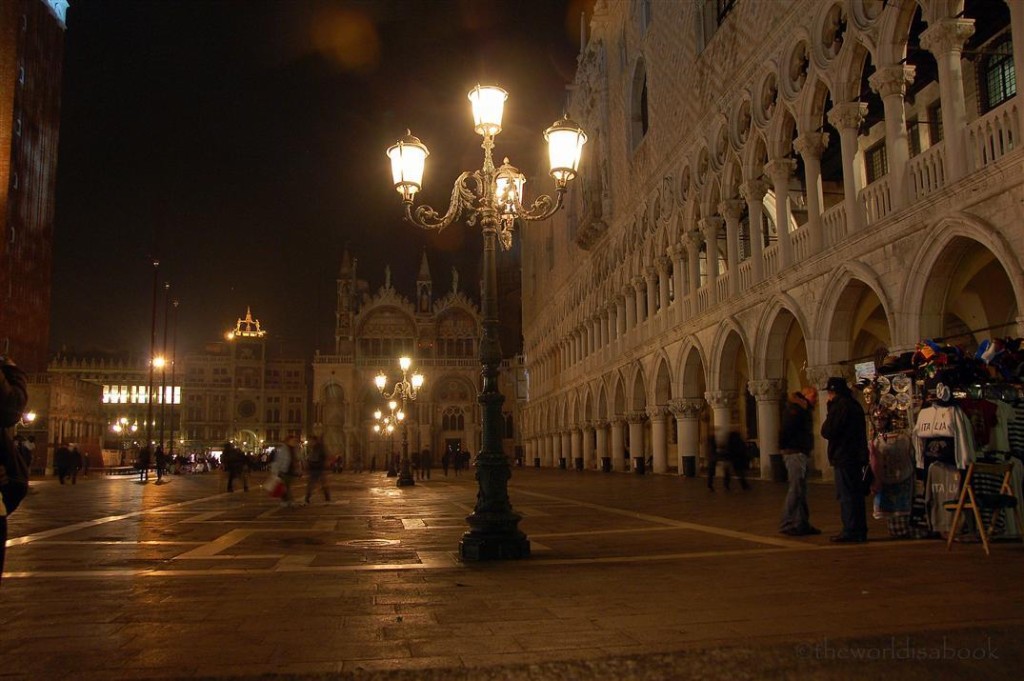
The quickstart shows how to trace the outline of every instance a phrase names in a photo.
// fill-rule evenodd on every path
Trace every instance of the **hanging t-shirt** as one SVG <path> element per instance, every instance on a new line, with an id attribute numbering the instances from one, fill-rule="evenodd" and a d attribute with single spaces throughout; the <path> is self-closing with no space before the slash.
<path id="1" fill-rule="evenodd" d="M 984 450 L 989 446 L 993 430 L 997 423 L 997 408 L 993 402 L 983 399 L 964 398 L 959 400 L 958 404 L 967 417 L 971 425 L 975 443 L 978 448 Z"/>
<path id="2" fill-rule="evenodd" d="M 909 516 L 911 512 L 914 492 L 914 460 L 912 443 L 908 435 L 902 434 L 895 435 L 878 435 L 871 442 L 870 453 L 872 470 L 875 475 L 878 488 L 874 497 L 873 508 L 873 517 L 877 519 L 901 516 Z"/>
<path id="3" fill-rule="evenodd" d="M 1010 451 L 1014 453 L 1019 457 L 1024 457 L 1024 402 L 1013 404 L 1012 406 L 1014 418 L 1008 422 L 1008 432 Z"/>
<path id="4" fill-rule="evenodd" d="M 954 467 L 940 463 L 934 463 L 928 468 L 925 492 L 925 502 L 932 531 L 948 534 L 951 528 L 953 514 L 944 508 L 944 503 L 957 500 L 960 488 L 961 472 Z"/>
<path id="5" fill-rule="evenodd" d="M 918 467 L 925 468 L 925 447 L 939 455 L 940 449 L 938 444 L 930 444 L 937 438 L 952 439 L 953 460 L 957 468 L 964 469 L 974 460 L 975 444 L 971 425 L 963 410 L 954 405 L 932 405 L 921 410 L 914 428 L 914 442 Z M 948 446 L 949 442 L 945 442 L 944 447 Z"/>

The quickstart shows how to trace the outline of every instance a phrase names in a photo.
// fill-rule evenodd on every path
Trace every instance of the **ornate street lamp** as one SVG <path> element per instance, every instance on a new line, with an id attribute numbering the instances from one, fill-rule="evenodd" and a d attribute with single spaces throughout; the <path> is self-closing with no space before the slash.
<path id="1" fill-rule="evenodd" d="M 479 489 L 473 514 L 466 519 L 471 528 L 460 541 L 460 555 L 465 560 L 477 560 L 528 557 L 530 549 L 526 535 L 518 529 L 519 515 L 513 512 L 506 488 L 512 471 L 501 445 L 503 425 L 501 409 L 504 398 L 497 385 L 501 354 L 498 333 L 497 293 L 495 249 L 498 242 L 506 251 L 510 246 L 516 220 L 533 221 L 547 219 L 562 206 L 567 184 L 577 173 L 586 135 L 579 126 L 566 117 L 550 126 L 543 134 L 548 143 L 550 174 L 555 181 L 556 199 L 543 194 L 527 208 L 523 202 L 524 175 L 506 160 L 496 169 L 492 157 L 495 136 L 502 130 L 502 113 L 507 94 L 502 88 L 478 85 L 469 94 L 476 132 L 483 137 L 484 162 L 480 170 L 462 173 L 455 181 L 448 210 L 442 215 L 429 206 L 413 207 L 415 196 L 420 190 L 428 151 L 425 145 L 409 132 L 386 151 L 391 163 L 394 186 L 402 196 L 406 219 L 422 229 L 441 231 L 462 217 L 470 227 L 479 221 L 483 236 L 483 275 L 482 300 L 483 334 L 480 345 L 482 387 L 478 400 L 482 407 L 482 445 L 475 462 Z"/>
<path id="2" fill-rule="evenodd" d="M 386 460 L 388 469 L 386 477 L 397 477 L 398 473 L 394 463 L 393 448 L 393 433 L 397 423 L 404 420 L 405 414 L 401 411 L 396 412 L 397 401 L 392 400 L 387 403 L 392 414 L 384 415 L 380 409 L 374 411 L 374 417 L 377 422 L 373 426 L 373 431 L 379 435 L 379 445 L 378 450 L 382 453 L 385 435 L 388 440 L 388 447 Z"/>
<path id="3" fill-rule="evenodd" d="M 400 471 L 397 482 L 397 486 L 411 486 L 415 484 L 410 465 L 408 447 L 408 423 L 405 419 L 407 408 L 407 400 L 415 400 L 424 381 L 423 375 L 417 372 L 412 373 L 410 378 L 411 359 L 407 357 L 400 357 L 399 362 L 402 373 L 402 379 L 394 384 L 393 389 L 388 393 L 387 388 L 388 378 L 383 369 L 374 379 L 375 384 L 382 396 L 389 400 L 401 399 L 402 410 L 397 413 L 398 420 L 402 423 L 402 454 Z"/>

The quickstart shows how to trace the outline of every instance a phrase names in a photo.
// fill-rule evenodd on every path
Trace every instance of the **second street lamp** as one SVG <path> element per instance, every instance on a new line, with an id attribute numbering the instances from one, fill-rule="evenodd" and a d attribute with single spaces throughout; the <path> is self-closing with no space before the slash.
<path id="1" fill-rule="evenodd" d="M 528 209 L 523 202 L 524 176 L 506 159 L 497 169 L 493 162 L 494 137 L 501 132 L 503 107 L 508 94 L 501 88 L 479 85 L 468 94 L 473 109 L 474 128 L 483 138 L 484 161 L 481 170 L 462 173 L 455 182 L 449 207 L 443 215 L 426 205 L 413 209 L 416 192 L 420 192 L 428 151 L 426 146 L 409 132 L 386 152 L 391 162 L 394 186 L 402 196 L 406 219 L 422 229 L 441 231 L 462 217 L 470 227 L 479 222 L 483 237 L 482 336 L 480 347 L 482 386 L 478 399 L 482 409 L 482 443 L 476 462 L 476 477 L 479 489 L 473 514 L 467 518 L 470 528 L 459 543 L 462 560 L 510 559 L 529 557 L 530 545 L 526 535 L 518 529 L 519 515 L 513 512 L 507 490 L 511 469 L 502 447 L 503 419 L 501 409 L 504 399 L 498 387 L 499 366 L 502 358 L 498 334 L 496 244 L 507 250 L 511 247 L 512 233 L 517 221 L 534 221 L 549 218 L 562 206 L 567 183 L 575 177 L 587 137 L 579 126 L 567 118 L 557 121 L 544 132 L 548 144 L 550 173 L 555 183 L 556 199 L 542 194 Z"/>
<path id="2" fill-rule="evenodd" d="M 410 465 L 408 446 L 408 431 L 407 408 L 407 400 L 415 400 L 424 381 L 423 375 L 414 371 L 410 377 L 411 357 L 400 357 L 399 363 L 402 374 L 402 379 L 394 384 L 390 392 L 387 390 L 388 378 L 383 369 L 374 379 L 375 385 L 383 396 L 388 400 L 401 399 L 402 409 L 398 413 L 399 420 L 402 424 L 402 455 L 399 474 L 397 482 L 397 486 L 411 486 L 415 484 Z"/>

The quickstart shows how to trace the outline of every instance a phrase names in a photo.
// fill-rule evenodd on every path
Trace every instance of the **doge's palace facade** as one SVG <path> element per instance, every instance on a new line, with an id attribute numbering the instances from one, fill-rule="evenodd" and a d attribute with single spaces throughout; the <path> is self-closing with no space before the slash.
<path id="1" fill-rule="evenodd" d="M 637 459 L 652 461 L 655 473 L 695 474 L 711 435 L 736 427 L 759 447 L 763 475 L 777 450 L 780 403 L 789 392 L 835 375 L 851 376 L 854 363 L 879 353 L 912 350 L 922 338 L 943 338 L 971 348 L 986 338 L 1022 335 L 1024 152 L 1019 146 L 1024 110 L 1015 96 L 1017 74 L 1024 66 L 1024 2 L 949 0 L 685 0 L 597 0 L 569 98 L 569 112 L 589 133 L 580 177 L 565 211 L 551 221 L 523 231 L 523 333 L 531 394 L 522 422 L 527 457 L 547 466 L 580 459 L 585 467 L 628 470 Z M 828 474 L 822 441 L 815 446 L 815 466 Z"/>

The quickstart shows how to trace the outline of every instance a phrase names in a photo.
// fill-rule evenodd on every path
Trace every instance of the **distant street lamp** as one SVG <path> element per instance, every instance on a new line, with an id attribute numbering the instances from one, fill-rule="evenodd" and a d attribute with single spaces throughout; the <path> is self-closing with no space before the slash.
<path id="1" fill-rule="evenodd" d="M 121 448 L 122 452 L 120 465 L 125 465 L 127 458 L 127 443 L 129 436 L 137 432 L 138 428 L 137 420 L 132 422 L 126 417 L 121 417 L 111 425 L 111 430 L 118 434 L 121 439 Z"/>
<path id="2" fill-rule="evenodd" d="M 393 389 L 388 393 L 387 388 L 388 378 L 383 370 L 375 377 L 374 382 L 383 397 L 389 400 L 400 399 L 402 407 L 399 419 L 403 423 L 402 432 L 402 450 L 401 467 L 396 486 L 411 486 L 415 484 L 410 465 L 408 447 L 408 421 L 404 419 L 407 414 L 407 400 L 415 400 L 424 381 L 424 376 L 416 371 L 409 377 L 412 360 L 408 357 L 400 357 L 399 363 L 402 374 L 402 379 L 394 384 Z"/>
<path id="3" fill-rule="evenodd" d="M 149 377 L 147 393 L 146 440 L 146 448 L 152 444 L 152 430 L 154 418 L 153 412 L 154 406 L 153 400 L 154 396 L 154 381 L 157 327 L 157 310 L 159 267 L 159 259 L 153 258 L 152 263 L 154 268 L 153 273 L 150 349 L 149 358 Z"/>
<path id="4" fill-rule="evenodd" d="M 394 186 L 402 195 L 406 219 L 422 229 L 441 231 L 462 216 L 470 227 L 479 221 L 483 236 L 482 338 L 480 345 L 482 387 L 478 400 L 482 407 L 482 444 L 476 463 L 479 490 L 473 514 L 466 519 L 471 528 L 460 541 L 460 556 L 465 560 L 478 560 L 529 557 L 530 546 L 526 535 L 518 529 L 519 515 L 513 512 L 507 489 L 511 468 L 501 445 L 503 426 L 501 408 L 504 398 L 497 385 L 501 354 L 498 332 L 497 290 L 495 250 L 497 241 L 506 250 L 511 247 L 512 233 L 517 220 L 534 221 L 549 218 L 562 206 L 567 184 L 577 174 L 583 146 L 588 138 L 580 127 L 566 117 L 556 122 L 545 131 L 549 154 L 550 174 L 555 181 L 556 199 L 543 194 L 527 209 L 523 203 L 524 176 L 506 160 L 496 169 L 491 158 L 495 136 L 502 130 L 502 113 L 507 94 L 502 88 L 478 85 L 468 95 L 472 105 L 475 131 L 483 137 L 484 160 L 482 169 L 461 174 L 455 182 L 449 207 L 443 216 L 429 206 L 413 207 L 415 194 L 420 191 L 428 151 L 425 145 L 409 132 L 386 151 L 391 163 Z"/>

